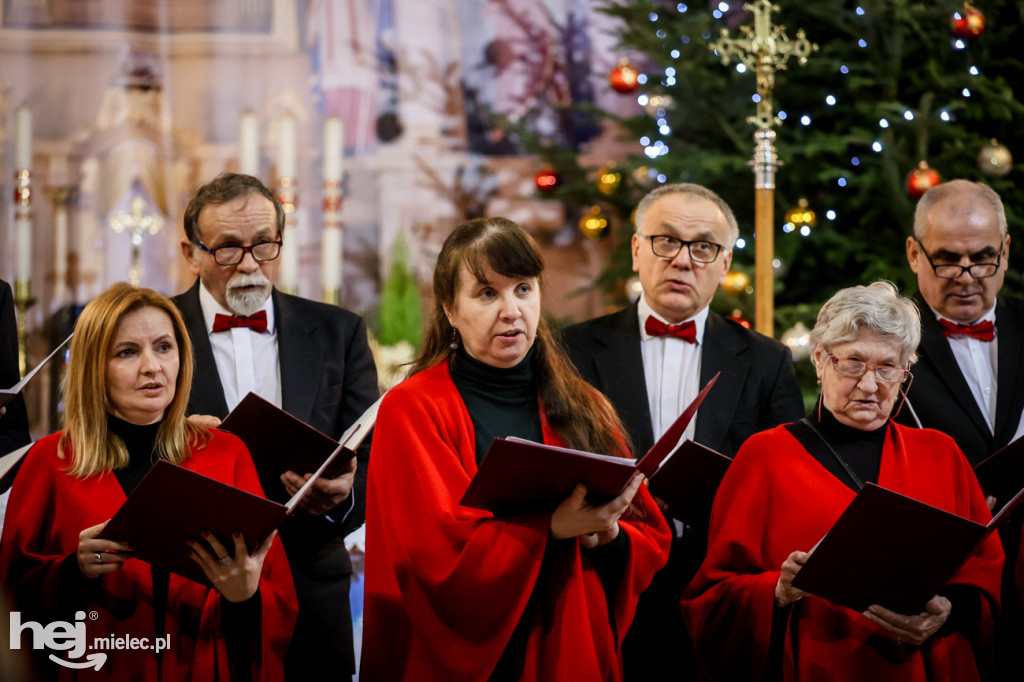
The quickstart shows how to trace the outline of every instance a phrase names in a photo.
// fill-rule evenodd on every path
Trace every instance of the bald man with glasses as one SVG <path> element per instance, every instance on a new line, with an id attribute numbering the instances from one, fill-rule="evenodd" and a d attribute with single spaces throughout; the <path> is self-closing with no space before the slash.
<path id="1" fill-rule="evenodd" d="M 915 380 L 908 393 L 910 409 L 898 419 L 947 432 L 974 465 L 1022 434 L 1021 415 L 1024 405 L 1024 383 L 1018 379 L 1024 366 L 1024 301 L 1000 294 L 1008 264 L 1010 239 L 1003 205 L 998 195 L 986 185 L 955 179 L 932 188 L 920 199 L 915 212 L 914 232 L 906 241 L 907 259 L 918 280 L 917 301 L 922 313 L 922 337 L 918 362 L 913 369 Z"/>
<path id="2" fill-rule="evenodd" d="M 922 336 L 906 406 L 897 420 L 945 432 L 955 440 L 973 466 L 1023 433 L 1022 414 L 1024 410 L 1024 301 L 1000 293 L 1008 265 L 1010 241 L 1004 207 L 998 194 L 986 185 L 963 180 L 954 180 L 935 186 L 923 195 L 916 208 L 913 233 L 906 241 L 907 259 L 917 276 L 918 292 L 915 297 L 921 311 Z M 1006 554 L 1000 619 L 997 625 L 997 675 L 996 679 L 1024 679 L 1024 616 L 1019 576 L 1022 516 L 1019 508 L 999 530 Z"/>
<path id="3" fill-rule="evenodd" d="M 583 377 L 610 399 L 623 421 L 638 453 L 644 453 L 668 428 L 714 374 L 722 373 L 685 433 L 688 438 L 732 457 L 751 434 L 803 417 L 803 399 L 787 348 L 709 310 L 709 303 L 728 272 L 739 231 L 733 211 L 717 194 L 697 184 L 683 183 L 658 187 L 641 200 L 635 214 L 636 232 L 632 239 L 633 270 L 637 272 L 644 292 L 638 302 L 618 312 L 566 328 L 564 335 L 566 348 Z M 699 668 L 680 613 L 679 598 L 706 553 L 707 528 L 685 527 L 676 520 L 677 535 L 667 567 L 657 574 L 650 588 L 642 594 L 634 621 L 623 646 L 626 681 L 656 679 L 697 680 Z M 673 524 L 671 508 L 665 514 Z"/>

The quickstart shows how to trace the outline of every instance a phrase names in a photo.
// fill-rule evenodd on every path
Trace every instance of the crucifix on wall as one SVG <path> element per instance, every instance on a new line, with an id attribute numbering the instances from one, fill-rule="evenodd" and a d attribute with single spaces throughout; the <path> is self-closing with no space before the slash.
<path id="1" fill-rule="evenodd" d="M 147 213 L 147 202 L 140 196 L 136 195 L 130 202 L 129 212 L 119 211 L 111 219 L 111 228 L 118 233 L 127 231 L 131 237 L 131 264 L 129 270 L 129 282 L 136 287 L 140 284 L 143 271 L 140 262 L 141 247 L 143 242 L 143 235 L 148 232 L 151 236 L 157 234 L 163 225 L 163 218 L 158 214 Z"/>

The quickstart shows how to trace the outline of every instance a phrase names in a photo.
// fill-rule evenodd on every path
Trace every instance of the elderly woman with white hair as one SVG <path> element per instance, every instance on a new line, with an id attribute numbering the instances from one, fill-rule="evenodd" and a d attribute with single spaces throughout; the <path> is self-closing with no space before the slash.
<path id="1" fill-rule="evenodd" d="M 754 435 L 742 446 L 719 489 L 711 520 L 708 556 L 681 601 L 703 670 L 711 680 L 867 680 L 871 681 L 980 680 L 991 665 L 991 628 L 998 601 L 1003 554 L 996 536 L 989 537 L 919 614 L 901 614 L 874 604 L 862 614 L 796 589 L 791 584 L 814 546 L 828 531 L 867 481 L 984 524 L 992 517 L 969 464 L 952 439 L 935 430 L 907 428 L 892 422 L 921 336 L 918 308 L 886 281 L 840 290 L 822 307 L 812 334 L 813 359 L 822 393 L 815 408 L 807 418 Z"/>

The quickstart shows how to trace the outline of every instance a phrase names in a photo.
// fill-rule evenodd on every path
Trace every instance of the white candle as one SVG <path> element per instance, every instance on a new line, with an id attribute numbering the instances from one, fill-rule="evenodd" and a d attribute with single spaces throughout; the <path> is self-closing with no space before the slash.
<path id="1" fill-rule="evenodd" d="M 299 248 L 297 231 L 294 227 L 286 225 L 284 243 L 282 248 L 279 275 L 281 287 L 286 293 L 298 294 L 298 262 Z"/>
<path id="2" fill-rule="evenodd" d="M 30 108 L 25 104 L 17 108 L 16 118 L 15 171 L 31 169 L 32 165 L 32 117 Z"/>
<path id="3" fill-rule="evenodd" d="M 65 289 L 67 255 L 68 225 L 68 208 L 66 200 L 54 201 L 54 249 L 55 283 L 54 297 L 55 303 L 58 307 L 64 304 L 66 296 Z"/>
<path id="4" fill-rule="evenodd" d="M 278 174 L 279 178 L 295 178 L 296 172 L 296 133 L 295 122 L 291 114 L 284 114 L 280 119 L 279 126 L 279 145 Z"/>
<path id="5" fill-rule="evenodd" d="M 324 181 L 341 182 L 342 178 L 343 154 L 343 123 L 339 117 L 330 117 L 325 121 L 324 136 L 324 152 L 323 173 Z"/>
<path id="6" fill-rule="evenodd" d="M 240 119 L 239 142 L 239 172 L 247 175 L 258 176 L 260 167 L 259 160 L 259 148 L 258 123 L 255 114 L 250 110 L 246 110 Z"/>
<path id="7" fill-rule="evenodd" d="M 342 267 L 342 232 L 339 226 L 325 227 L 322 234 L 322 282 L 324 290 L 332 290 L 340 288 Z"/>

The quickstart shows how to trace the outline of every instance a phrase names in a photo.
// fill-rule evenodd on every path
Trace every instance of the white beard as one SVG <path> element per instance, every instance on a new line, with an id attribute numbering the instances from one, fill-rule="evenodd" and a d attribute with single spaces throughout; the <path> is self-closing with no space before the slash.
<path id="1" fill-rule="evenodd" d="M 249 316 L 261 309 L 271 293 L 272 284 L 260 271 L 249 274 L 238 274 L 230 279 L 226 288 L 225 297 L 232 311 L 240 316 Z M 261 287 L 257 290 L 243 290 L 242 287 L 250 286 L 257 285 Z"/>

